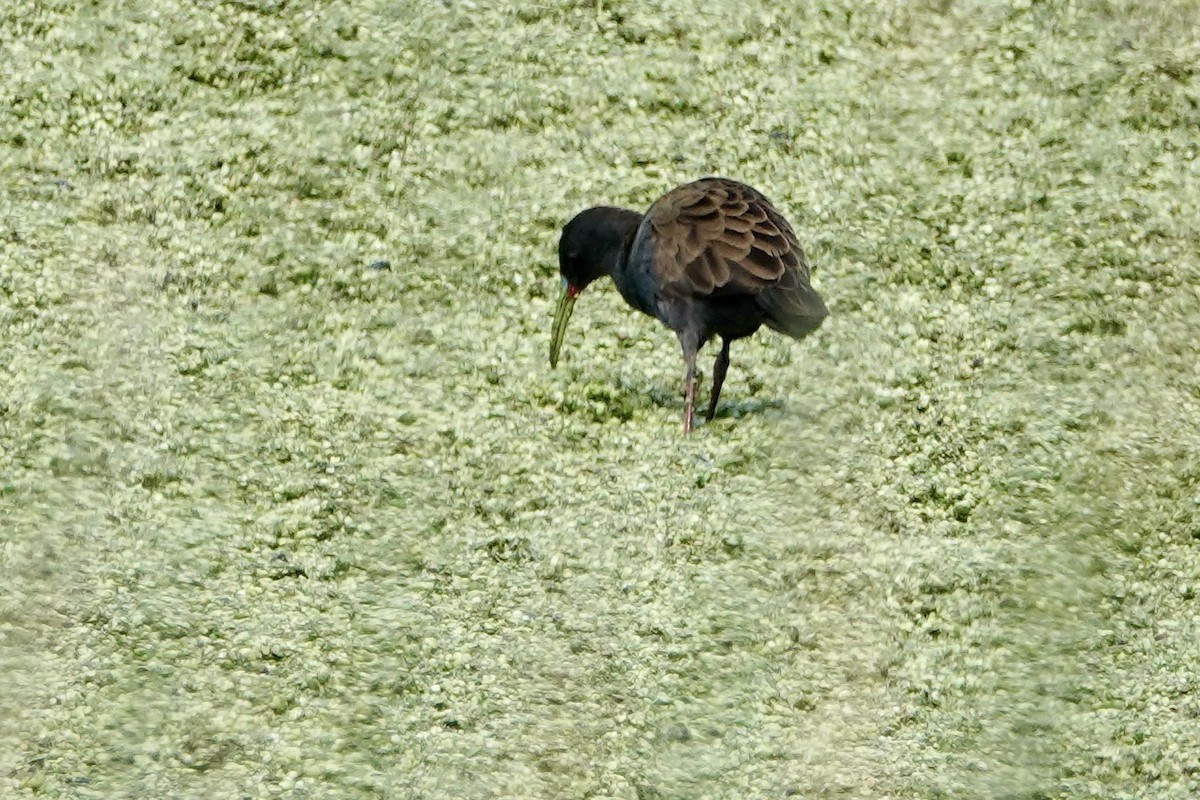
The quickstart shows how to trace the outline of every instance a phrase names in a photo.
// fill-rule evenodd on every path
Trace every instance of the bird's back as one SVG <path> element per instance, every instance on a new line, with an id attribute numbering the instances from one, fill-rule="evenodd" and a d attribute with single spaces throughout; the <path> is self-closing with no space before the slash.
<path id="1" fill-rule="evenodd" d="M 735 336 L 748 335 L 761 323 L 798 340 L 817 328 L 829 313 L 818 294 L 810 287 L 808 262 L 792 228 L 766 197 L 748 185 L 722 178 L 706 178 L 676 188 L 653 203 L 640 225 L 629 268 L 651 271 L 640 282 L 654 284 L 661 296 L 683 303 L 700 303 L 723 321 L 718 325 L 715 318 L 712 331 Z"/>

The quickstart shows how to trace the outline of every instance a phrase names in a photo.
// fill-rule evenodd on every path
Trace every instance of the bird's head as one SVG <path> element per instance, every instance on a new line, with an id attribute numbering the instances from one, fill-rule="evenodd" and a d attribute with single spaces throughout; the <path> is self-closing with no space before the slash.
<path id="1" fill-rule="evenodd" d="M 561 293 L 554 317 L 550 355 L 551 367 L 556 366 L 567 324 L 577 297 L 585 288 L 600 277 L 613 274 L 632 241 L 642 215 L 628 210 L 609 207 L 594 207 L 579 213 L 564 226 L 558 248 Z"/>

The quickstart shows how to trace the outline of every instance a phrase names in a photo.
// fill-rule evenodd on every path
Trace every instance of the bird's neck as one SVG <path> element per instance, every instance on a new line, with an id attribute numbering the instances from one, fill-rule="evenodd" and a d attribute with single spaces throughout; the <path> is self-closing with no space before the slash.
<path id="1" fill-rule="evenodd" d="M 620 208 L 617 213 L 612 216 L 610 221 L 611 227 L 607 234 L 606 239 L 612 243 L 611 253 L 606 253 L 604 264 L 606 272 L 619 284 L 621 274 L 627 265 L 639 225 L 642 219 L 642 215 L 634 211 Z"/>
<path id="2" fill-rule="evenodd" d="M 650 316 L 656 316 L 655 294 L 653 285 L 645 279 L 649 273 L 634 261 L 639 258 L 634 251 L 643 216 L 635 212 L 625 210 L 619 222 L 619 242 L 618 255 L 614 260 L 610 273 L 621 295 L 630 306 Z"/>

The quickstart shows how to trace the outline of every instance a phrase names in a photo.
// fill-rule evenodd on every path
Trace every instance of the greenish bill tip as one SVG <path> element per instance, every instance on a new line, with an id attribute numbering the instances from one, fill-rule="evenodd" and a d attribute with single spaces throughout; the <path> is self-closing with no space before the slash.
<path id="1" fill-rule="evenodd" d="M 556 367 L 567 325 L 573 310 L 577 294 L 564 278 L 562 284 L 561 293 L 555 313 L 552 329 L 552 335 L 550 351 L 550 363 L 552 368 Z"/>

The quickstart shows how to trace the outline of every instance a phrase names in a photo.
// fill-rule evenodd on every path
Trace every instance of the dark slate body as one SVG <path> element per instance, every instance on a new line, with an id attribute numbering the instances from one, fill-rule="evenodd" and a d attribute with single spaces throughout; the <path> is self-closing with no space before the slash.
<path id="1" fill-rule="evenodd" d="M 707 418 L 712 419 L 728 364 L 729 342 L 754 334 L 762 324 L 799 340 L 819 327 L 829 312 L 809 283 L 809 265 L 792 229 L 766 197 L 745 184 L 719 178 L 707 178 L 679 187 L 656 201 L 644 215 L 625 209 L 598 207 L 581 212 L 565 226 L 559 245 L 560 270 L 572 296 L 603 275 L 611 276 L 628 305 L 660 320 L 677 334 L 687 366 L 684 431 L 691 429 L 695 357 L 699 348 L 714 335 L 722 338 L 722 349 L 714 366 L 714 386 Z"/>

